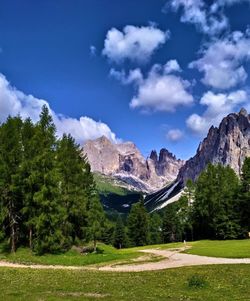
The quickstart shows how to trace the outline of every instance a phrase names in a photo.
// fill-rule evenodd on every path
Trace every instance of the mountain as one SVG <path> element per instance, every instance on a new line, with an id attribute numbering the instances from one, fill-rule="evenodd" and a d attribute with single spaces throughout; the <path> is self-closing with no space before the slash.
<path id="1" fill-rule="evenodd" d="M 130 142 L 118 143 L 114 143 L 104 136 L 94 140 L 88 140 L 83 147 L 83 152 L 87 157 L 93 172 L 98 172 L 102 174 L 119 180 L 119 185 L 124 184 L 127 189 L 145 192 L 152 192 L 163 187 L 168 183 L 175 179 L 179 170 L 183 165 L 184 161 L 178 159 L 166 149 L 161 149 L 158 157 L 157 151 L 152 151 L 149 157 L 145 159 L 134 143 Z"/>
<path id="2" fill-rule="evenodd" d="M 208 163 L 216 164 L 220 163 L 224 165 L 228 165 L 233 168 L 237 175 L 240 175 L 241 169 L 245 158 L 250 156 L 250 116 L 245 109 L 241 109 L 239 113 L 231 113 L 223 119 L 218 127 L 213 126 L 210 128 L 206 138 L 201 142 L 194 157 L 190 158 L 180 169 L 176 180 L 170 185 L 154 193 L 147 196 L 145 202 L 149 209 L 150 210 L 160 209 L 169 203 L 178 199 L 181 193 L 181 189 L 184 187 L 186 182 L 189 178 L 195 181 L 199 175 L 206 167 Z"/>
<path id="3" fill-rule="evenodd" d="M 195 156 L 187 161 L 185 165 L 181 169 L 176 180 L 184 184 L 188 178 L 195 180 L 210 161 L 213 164 L 220 163 L 224 165 L 228 165 L 233 168 L 237 175 L 240 175 L 241 170 L 245 157 L 250 156 L 250 116 L 245 109 L 241 109 L 239 113 L 233 113 L 224 118 L 218 128 L 212 126 L 209 131 L 207 136 L 199 146 Z"/>

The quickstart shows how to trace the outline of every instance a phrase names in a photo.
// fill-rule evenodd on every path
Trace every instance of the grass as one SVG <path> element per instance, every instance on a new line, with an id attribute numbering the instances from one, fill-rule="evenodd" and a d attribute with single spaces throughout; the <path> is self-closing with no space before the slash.
<path id="1" fill-rule="evenodd" d="M 192 246 L 192 248 L 187 250 L 185 253 L 198 255 L 205 256 L 231 258 L 250 258 L 250 239 L 246 239 L 244 240 L 237 240 L 215 241 L 207 240 L 192 242 L 188 244 Z"/>
<path id="2" fill-rule="evenodd" d="M 124 196 L 130 192 L 126 189 L 117 185 L 113 179 L 98 173 L 94 173 L 94 177 L 96 185 L 97 191 L 105 195 L 110 194 L 118 194 L 116 195 Z"/>
<path id="3" fill-rule="evenodd" d="M 103 244 L 99 244 L 99 248 L 104 252 L 101 254 L 81 254 L 74 250 L 71 250 L 65 253 L 59 254 L 47 254 L 40 256 L 35 255 L 27 248 L 19 248 L 15 254 L 12 254 L 5 252 L 0 247 L 0 260 L 6 260 L 11 262 L 27 264 L 35 264 L 54 265 L 77 266 L 83 266 L 96 264 L 100 264 L 110 262 L 119 262 L 125 260 L 130 260 L 138 257 L 142 255 L 142 254 L 135 250 L 129 249 L 118 250 L 112 247 Z"/>
<path id="4" fill-rule="evenodd" d="M 3 245 L 0 245 L 0 260 L 6 260 L 11 262 L 27 264 L 61 265 L 70 266 L 102 265 L 107 263 L 118 264 L 125 264 L 140 260 L 140 257 L 146 256 L 138 251 L 145 249 L 167 249 L 171 248 L 173 249 L 183 247 L 183 243 L 173 243 L 157 245 L 152 245 L 140 247 L 118 250 L 112 247 L 100 243 L 99 246 L 103 253 L 101 254 L 86 254 L 88 255 L 81 254 L 74 250 L 71 250 L 65 253 L 53 255 L 54 254 L 47 254 L 40 256 L 36 256 L 28 248 L 19 248 L 15 254 L 4 252 Z M 192 248 L 185 251 L 186 253 L 214 257 L 239 258 L 250 258 L 250 240 L 213 241 L 203 240 L 205 241 L 197 241 L 188 243 Z M 145 261 L 142 257 L 142 262 L 148 262 L 159 261 L 161 257 L 149 256 Z"/>
<path id="5" fill-rule="evenodd" d="M 11 301 L 27 301 L 44 300 L 48 301 L 67 300 L 75 300 L 132 301 L 139 301 L 143 300 L 150 301 L 163 301 L 167 300 L 172 301 L 211 301 L 218 300 L 222 301 L 243 300 L 250 300 L 250 290 L 249 286 L 250 280 L 250 265 L 225 265 L 221 266 L 191 267 L 179 268 L 170 270 L 138 273 L 120 273 L 93 271 L 79 271 L 45 270 L 17 269 L 0 268 L 0 300 Z M 207 285 L 190 285 L 190 281 L 194 276 L 204 280 Z"/>

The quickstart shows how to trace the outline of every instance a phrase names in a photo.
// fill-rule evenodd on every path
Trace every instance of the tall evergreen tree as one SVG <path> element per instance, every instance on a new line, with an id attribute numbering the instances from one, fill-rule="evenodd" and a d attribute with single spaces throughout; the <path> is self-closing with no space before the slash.
<path id="1" fill-rule="evenodd" d="M 21 139 L 22 121 L 20 117 L 14 117 L 16 118 L 9 117 L 6 122 L 1 126 L 0 135 L 0 200 L 1 220 L 1 224 L 4 234 L 2 235 L 10 239 L 10 244 L 11 252 L 16 252 L 17 244 L 19 238 L 19 234 L 21 219 L 20 211 L 22 207 L 22 194 L 21 189 L 20 166 L 22 158 L 22 146 Z"/>
<path id="2" fill-rule="evenodd" d="M 177 203 L 171 203 L 166 207 L 164 211 L 162 229 L 163 241 L 166 242 L 173 242 L 182 240 L 182 233 L 183 231 L 182 226 L 180 220 L 178 216 L 178 211 L 179 207 Z"/>
<path id="3" fill-rule="evenodd" d="M 146 245 L 149 241 L 149 219 L 148 214 L 143 204 L 143 201 L 140 201 L 140 202 L 133 204 L 130 211 L 128 218 L 128 235 L 130 242 L 133 246 L 141 246 Z"/>
<path id="4" fill-rule="evenodd" d="M 93 241 L 94 248 L 94 252 L 96 252 L 97 246 L 97 241 L 101 239 L 102 237 L 103 230 L 103 226 L 105 221 L 105 215 L 103 209 L 103 208 L 97 195 L 93 198 L 92 198 L 88 201 L 88 205 L 87 207 L 88 211 L 87 222 L 87 231 L 88 239 Z"/>
<path id="5" fill-rule="evenodd" d="M 56 151 L 55 153 L 56 146 L 55 127 L 53 123 L 52 118 L 47 107 L 43 106 L 39 121 L 37 127 L 36 135 L 35 139 L 39 148 L 39 154 L 35 157 L 34 162 L 35 165 L 34 180 L 37 186 L 37 190 L 34 195 L 34 205 L 37 209 L 34 221 L 34 250 L 39 254 L 47 252 L 56 252 L 63 249 L 65 242 L 62 229 L 66 219 L 66 211 L 60 198 L 60 189 L 59 191 L 60 177 L 56 165 Z"/>
<path id="6" fill-rule="evenodd" d="M 119 249 L 120 249 L 126 245 L 126 236 L 125 227 L 122 220 L 121 216 L 119 215 L 116 222 L 116 225 L 114 233 L 114 246 Z"/>
<path id="7" fill-rule="evenodd" d="M 208 164 L 206 170 L 201 173 L 196 183 L 195 200 L 193 204 L 193 215 L 196 238 L 210 238 L 225 239 L 236 238 L 240 236 L 241 232 L 239 224 L 239 217 L 237 213 L 237 196 L 239 185 L 238 179 L 234 171 L 229 167 L 224 167 L 221 165 L 216 165 Z"/>
<path id="8" fill-rule="evenodd" d="M 149 218 L 149 243 L 152 244 L 158 244 L 162 243 L 162 220 L 159 214 L 154 212 L 154 213 L 151 214 Z"/>
<path id="9" fill-rule="evenodd" d="M 94 190 L 94 184 L 93 177 L 90 171 L 90 167 L 86 160 L 86 158 L 82 156 L 80 147 L 70 135 L 63 135 L 62 139 L 59 142 L 57 153 L 57 165 L 60 176 L 60 186 L 61 200 L 67 211 L 67 219 L 64 226 L 65 235 L 72 238 L 74 243 L 77 239 L 81 240 L 84 239 L 84 227 L 86 227 L 87 219 L 87 199 L 92 197 Z"/>
<path id="10" fill-rule="evenodd" d="M 242 169 L 241 180 L 241 184 L 239 198 L 239 209 L 241 216 L 241 223 L 243 227 L 246 234 L 247 236 L 249 231 L 250 233 L 250 158 L 246 158 L 243 165 Z"/>

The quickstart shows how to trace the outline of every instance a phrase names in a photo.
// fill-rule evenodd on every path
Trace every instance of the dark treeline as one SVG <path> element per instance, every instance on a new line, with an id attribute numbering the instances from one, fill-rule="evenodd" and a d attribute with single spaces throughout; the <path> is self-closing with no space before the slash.
<path id="1" fill-rule="evenodd" d="M 143 201 L 132 206 L 131 210 L 126 222 L 126 227 L 118 233 L 124 233 L 121 235 L 117 235 L 117 241 L 116 246 L 120 246 L 124 245 L 135 246 L 187 240 L 208 239 L 234 239 L 247 238 L 250 230 L 250 158 L 246 158 L 242 170 L 241 178 L 239 179 L 233 170 L 228 166 L 216 165 L 208 164 L 207 168 L 200 175 L 195 184 L 190 180 L 187 181 L 183 194 L 177 202 L 170 204 L 159 212 L 148 214 L 143 206 Z"/>
<path id="2" fill-rule="evenodd" d="M 104 213 L 98 197 L 95 191 L 95 187 L 89 164 L 81 154 L 81 150 L 74 140 L 70 135 L 65 135 L 60 139 L 56 139 L 56 129 L 49 112 L 48 108 L 44 106 L 40 115 L 40 120 L 35 124 L 29 119 L 23 120 L 19 117 L 10 117 L 0 127 L 0 222 L 1 226 L 0 239 L 9 242 L 10 250 L 14 253 L 19 245 L 28 246 L 38 254 L 42 254 L 46 252 L 55 252 L 67 250 L 73 245 L 85 241 L 92 240 L 96 247 L 96 241 L 103 236 L 102 229 L 105 229 L 106 222 Z"/>

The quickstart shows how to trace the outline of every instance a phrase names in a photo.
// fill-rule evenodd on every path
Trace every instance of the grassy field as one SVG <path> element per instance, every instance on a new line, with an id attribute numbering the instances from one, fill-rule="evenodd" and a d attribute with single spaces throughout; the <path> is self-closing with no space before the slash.
<path id="1" fill-rule="evenodd" d="M 15 254 L 11 254 L 4 252 L 2 247 L 0 244 L 0 259 L 18 263 L 31 264 L 60 265 L 71 266 L 83 266 L 96 264 L 101 265 L 108 263 L 127 263 L 143 255 L 139 250 L 156 248 L 163 249 L 184 247 L 183 243 L 173 243 L 169 244 L 156 245 L 118 250 L 110 246 L 99 244 L 99 249 L 103 252 L 100 254 L 89 254 L 85 255 L 73 250 L 71 250 L 65 253 L 56 255 L 48 254 L 40 256 L 36 256 L 28 248 L 19 248 Z M 192 248 L 185 251 L 186 253 L 207 256 L 216 257 L 239 258 L 250 258 L 250 240 L 233 240 L 231 241 L 200 241 L 188 243 Z M 160 258 L 151 257 L 146 261 L 158 261 Z"/>
<path id="2" fill-rule="evenodd" d="M 194 254 L 198 255 L 215 257 L 234 258 L 250 258 L 250 239 L 245 239 L 247 240 L 236 240 L 218 241 L 214 241 L 206 240 L 202 241 L 192 242 L 189 244 L 193 247 L 185 252 L 189 254 Z"/>
<path id="3" fill-rule="evenodd" d="M 100 254 L 81 254 L 75 250 L 71 250 L 65 253 L 53 255 L 54 254 L 46 254 L 41 256 L 37 256 L 32 253 L 28 248 L 19 248 L 15 254 L 7 253 L 0 249 L 0 260 L 7 260 L 11 262 L 29 264 L 59 265 L 72 266 L 82 266 L 95 264 L 99 264 L 109 262 L 115 262 L 126 261 L 142 256 L 137 250 L 129 249 L 118 250 L 112 247 L 100 243 L 98 248 L 104 253 Z"/>
<path id="4" fill-rule="evenodd" d="M 31 301 L 36 300 L 44 301 L 67 300 L 93 300 L 116 301 L 138 301 L 145 300 L 166 301 L 164 300 L 181 301 L 211 301 L 218 300 L 223 301 L 244 300 L 250 300 L 250 266 L 246 265 L 240 265 L 228 266 L 187 267 L 156 272 L 130 273 L 115 273 L 87 271 L 38 270 L 1 268 L 0 287 L 0 300 L 10 301 L 13 300 L 27 300 Z M 190 278 L 195 276 L 199 279 L 202 279 L 203 286 L 190 286 Z"/>

